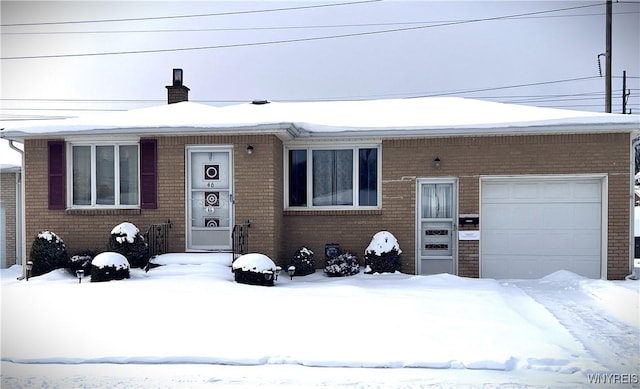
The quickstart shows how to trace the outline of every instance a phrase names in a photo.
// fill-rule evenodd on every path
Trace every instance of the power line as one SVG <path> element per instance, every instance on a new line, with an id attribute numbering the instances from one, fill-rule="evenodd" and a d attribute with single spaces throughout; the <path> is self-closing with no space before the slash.
<path id="1" fill-rule="evenodd" d="M 286 11 L 308 9 L 321 8 L 350 5 L 362 4 L 383 1 L 381 0 L 364 0 L 345 3 L 336 3 L 315 5 L 291 7 L 265 9 L 257 10 L 223 12 L 217 13 L 195 14 L 184 15 L 164 16 L 148 17 L 130 18 L 108 19 L 85 20 L 75 21 L 41 22 L 27 23 L 18 23 L 0 24 L 0 27 L 34 26 L 51 25 L 80 24 L 114 22 L 121 22 L 142 21 L 171 19 L 204 17 L 238 15 L 243 14 L 262 13 Z"/>
<path id="2" fill-rule="evenodd" d="M 466 20 L 435 20 L 431 21 L 414 21 L 400 22 L 378 23 L 361 23 L 320 25 L 288 26 L 254 27 L 203 28 L 187 29 L 162 29 L 140 30 L 108 30 L 86 31 L 51 31 L 29 32 L 0 32 L 0 35 L 59 35 L 82 34 L 90 34 L 153 33 L 172 33 L 195 32 L 217 32 L 240 31 L 268 31 L 281 30 L 314 29 L 348 28 L 369 27 L 379 27 L 384 26 L 438 24 L 463 22 Z M 582 17 L 587 16 L 601 16 L 605 13 L 591 13 L 587 14 L 555 15 L 512 17 L 507 20 L 547 18 Z M 635 11 L 621 12 L 614 13 L 614 15 L 631 14 L 636 14 L 640 13 Z"/>
<path id="3" fill-rule="evenodd" d="M 259 42 L 255 42 L 231 44 L 180 48 L 140 50 L 132 51 L 101 52 L 97 53 L 61 54 L 28 56 L 0 57 L 1 60 L 37 59 L 81 57 L 115 55 L 140 54 L 171 52 L 203 50 L 231 48 L 255 46 L 261 46 L 277 44 L 294 43 L 334 39 L 381 34 L 401 32 L 448 26 L 515 18 L 518 17 L 543 14 L 599 6 L 598 4 L 593 4 L 542 11 L 538 11 L 525 13 L 484 18 L 436 24 L 425 26 L 417 26 L 364 32 L 312 37 Z"/>

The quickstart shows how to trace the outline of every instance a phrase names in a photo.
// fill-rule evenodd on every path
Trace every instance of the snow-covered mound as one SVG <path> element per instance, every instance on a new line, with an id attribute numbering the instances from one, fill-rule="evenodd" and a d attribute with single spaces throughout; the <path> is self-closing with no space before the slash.
<path id="1" fill-rule="evenodd" d="M 97 255 L 92 261 L 92 265 L 99 268 L 103 268 L 107 266 L 112 266 L 118 269 L 124 269 L 129 268 L 129 264 L 126 258 L 122 255 L 118 253 L 112 252 L 105 252 Z"/>
<path id="2" fill-rule="evenodd" d="M 391 252 L 393 249 L 397 249 L 398 254 L 402 253 L 397 240 L 394 235 L 387 231 L 380 231 L 374 235 L 369 245 L 365 250 L 365 253 L 373 252 L 377 255 L 381 255 L 385 253 Z"/>
<path id="3" fill-rule="evenodd" d="M 244 271 L 251 271 L 260 273 L 265 272 L 271 272 L 275 271 L 276 267 L 275 263 L 267 256 L 263 254 L 255 253 L 249 253 L 239 257 L 234 261 L 232 267 L 234 271 L 240 269 Z"/>

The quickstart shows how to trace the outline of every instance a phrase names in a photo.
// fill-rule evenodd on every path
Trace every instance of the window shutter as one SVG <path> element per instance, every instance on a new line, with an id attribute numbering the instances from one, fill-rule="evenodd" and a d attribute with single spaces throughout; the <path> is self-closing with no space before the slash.
<path id="1" fill-rule="evenodd" d="M 65 150 L 65 141 L 48 141 L 48 206 L 49 210 L 64 210 L 66 207 L 65 173 L 66 169 Z"/>
<path id="2" fill-rule="evenodd" d="M 141 196 L 141 209 L 157 209 L 157 139 L 140 139 L 140 174 Z"/>

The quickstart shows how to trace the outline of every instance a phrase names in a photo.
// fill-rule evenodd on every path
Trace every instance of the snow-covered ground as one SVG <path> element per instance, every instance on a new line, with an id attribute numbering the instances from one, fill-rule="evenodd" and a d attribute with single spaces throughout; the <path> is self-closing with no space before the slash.
<path id="1" fill-rule="evenodd" d="M 25 281 L 17 281 L 21 268 L 2 269 L 1 388 L 80 388 L 293 387 L 423 388 L 444 387 L 532 387 L 640 387 L 640 281 L 610 281 L 586 279 L 569 272 L 560 271 L 538 280 L 501 280 L 460 278 L 452 275 L 414 276 L 403 274 L 360 274 L 344 278 L 328 278 L 320 272 L 291 280 L 284 271 L 273 288 L 234 283 L 228 256 L 219 254 L 167 254 L 157 259 L 166 265 L 145 271 L 132 268 L 130 280 L 97 283 L 78 280 L 63 269 Z"/>

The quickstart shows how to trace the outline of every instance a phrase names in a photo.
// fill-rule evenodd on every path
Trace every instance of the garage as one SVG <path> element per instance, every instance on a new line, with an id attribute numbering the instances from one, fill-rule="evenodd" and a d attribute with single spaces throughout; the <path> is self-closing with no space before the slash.
<path id="1" fill-rule="evenodd" d="M 559 270 L 567 270 L 589 278 L 603 278 L 604 260 L 606 209 L 603 205 L 603 193 L 606 189 L 605 176 L 543 176 L 481 177 L 481 214 L 480 275 L 484 278 L 509 279 L 521 279 L 540 278 Z"/>

